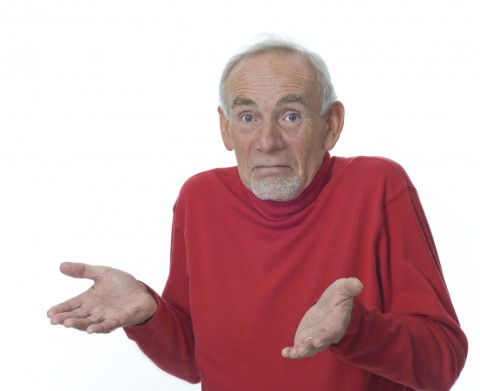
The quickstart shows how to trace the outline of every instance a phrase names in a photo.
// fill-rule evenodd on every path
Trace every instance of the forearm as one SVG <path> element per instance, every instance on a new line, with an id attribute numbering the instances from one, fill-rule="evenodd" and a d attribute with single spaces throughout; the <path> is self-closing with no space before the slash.
<path id="1" fill-rule="evenodd" d="M 128 338 L 136 342 L 140 349 L 161 369 L 175 376 L 192 383 L 198 383 L 200 380 L 194 353 L 194 341 L 191 323 L 189 316 L 181 310 L 176 308 L 164 300 L 156 293 L 152 291 L 158 303 L 158 308 L 153 317 L 143 324 L 124 328 Z"/>
<path id="2" fill-rule="evenodd" d="M 359 367 L 377 375 L 407 386 L 416 390 L 449 390 L 458 377 L 464 365 L 467 351 L 467 342 L 465 336 L 456 322 L 446 316 L 442 319 L 435 319 L 425 316 L 382 314 L 377 308 L 365 308 L 363 304 L 359 299 L 355 299 L 351 322 L 342 341 L 330 348 L 338 357 L 352 365 Z"/>

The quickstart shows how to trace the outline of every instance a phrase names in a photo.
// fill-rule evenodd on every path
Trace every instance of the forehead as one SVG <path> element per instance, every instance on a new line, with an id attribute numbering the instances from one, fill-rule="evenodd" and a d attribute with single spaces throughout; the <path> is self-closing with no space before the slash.
<path id="1" fill-rule="evenodd" d="M 316 99 L 318 92 L 316 75 L 314 69 L 304 55 L 295 53 L 281 52 L 269 52 L 249 57 L 239 62 L 232 70 L 226 84 L 226 93 L 229 106 L 239 97 L 246 97 L 254 100 L 263 99 L 278 99 L 283 96 L 301 95 L 308 101 Z"/>

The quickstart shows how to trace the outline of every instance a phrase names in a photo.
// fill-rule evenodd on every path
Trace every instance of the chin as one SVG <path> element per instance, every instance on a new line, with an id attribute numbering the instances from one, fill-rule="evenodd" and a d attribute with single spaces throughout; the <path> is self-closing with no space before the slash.
<path id="1" fill-rule="evenodd" d="M 251 190 L 257 198 L 262 200 L 277 201 L 288 201 L 297 197 L 300 192 L 300 180 L 298 176 L 290 177 L 268 176 L 257 180 L 253 180 L 251 183 Z"/>

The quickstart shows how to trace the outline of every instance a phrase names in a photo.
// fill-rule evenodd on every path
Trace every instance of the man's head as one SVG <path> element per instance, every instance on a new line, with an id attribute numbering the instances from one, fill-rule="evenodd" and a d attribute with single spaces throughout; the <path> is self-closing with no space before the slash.
<path id="1" fill-rule="evenodd" d="M 326 66 L 319 57 L 294 44 L 276 40 L 259 44 L 233 58 L 226 66 L 221 82 L 219 114 L 222 136 L 226 149 L 235 151 L 240 176 L 244 185 L 258 197 L 265 200 L 286 201 L 296 198 L 311 183 L 322 163 L 326 152 L 334 146 L 341 132 L 344 113 L 343 105 L 337 101 Z"/>
<path id="2" fill-rule="evenodd" d="M 219 92 L 219 100 L 220 106 L 226 115 L 228 115 L 227 92 L 226 82 L 234 67 L 243 60 L 260 54 L 272 52 L 299 54 L 304 55 L 316 73 L 317 79 L 317 87 L 322 98 L 321 103 L 320 110 L 322 114 L 326 113 L 332 103 L 337 100 L 336 94 L 333 86 L 327 66 L 321 57 L 316 53 L 310 51 L 294 42 L 281 39 L 269 39 L 258 43 L 250 47 L 234 56 L 229 60 L 224 68 L 220 81 Z"/>

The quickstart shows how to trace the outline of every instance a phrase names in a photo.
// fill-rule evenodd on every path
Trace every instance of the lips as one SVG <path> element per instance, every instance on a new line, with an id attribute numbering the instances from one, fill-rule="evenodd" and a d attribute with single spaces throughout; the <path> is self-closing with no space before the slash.
<path id="1" fill-rule="evenodd" d="M 289 166 L 283 165 L 259 165 L 254 168 L 253 171 L 256 175 L 262 176 L 284 176 L 290 172 L 291 172 L 291 168 Z"/>

